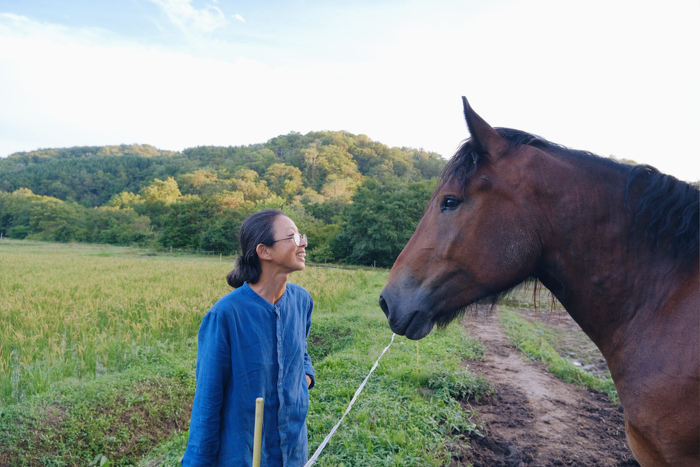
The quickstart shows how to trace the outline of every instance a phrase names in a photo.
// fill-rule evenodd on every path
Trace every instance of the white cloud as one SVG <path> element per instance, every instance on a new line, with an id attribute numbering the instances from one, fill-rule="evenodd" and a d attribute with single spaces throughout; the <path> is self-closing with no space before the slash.
<path id="1" fill-rule="evenodd" d="M 220 27 L 226 24 L 225 17 L 219 8 L 209 5 L 202 9 L 196 9 L 191 4 L 191 0 L 149 0 L 161 8 L 173 23 L 185 32 L 191 32 L 192 28 L 196 32 L 211 32 Z"/>
<path id="2" fill-rule="evenodd" d="M 233 15 L 236 19 L 242 22 L 245 22 L 245 20 L 240 14 L 236 14 L 234 15 Z"/>

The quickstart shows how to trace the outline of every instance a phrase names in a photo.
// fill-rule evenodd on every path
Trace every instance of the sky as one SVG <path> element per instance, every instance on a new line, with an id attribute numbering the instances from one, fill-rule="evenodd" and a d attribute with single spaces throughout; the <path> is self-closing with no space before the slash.
<path id="1" fill-rule="evenodd" d="M 566 146 L 652 165 L 687 182 L 700 179 L 700 152 L 695 140 L 700 126 L 700 7 L 699 1 L 534 0 L 326 1 L 314 0 L 260 1 L 206 0 L 0 0 L 0 156 L 42 148 L 139 143 L 177 151 L 200 145 L 236 146 L 260 143 L 292 131 L 345 130 L 391 146 L 422 148 L 449 158 L 468 135 L 460 96 L 466 96 L 474 110 L 493 126 L 525 130 Z"/>

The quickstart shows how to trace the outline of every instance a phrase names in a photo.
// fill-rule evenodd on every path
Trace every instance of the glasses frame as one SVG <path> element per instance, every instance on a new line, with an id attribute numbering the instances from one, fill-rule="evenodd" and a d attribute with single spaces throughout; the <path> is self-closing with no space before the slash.
<path id="1" fill-rule="evenodd" d="M 276 240 L 275 240 L 271 243 L 275 243 L 281 241 L 292 239 L 297 247 L 301 247 L 303 245 L 308 246 L 308 240 L 306 234 L 300 234 L 295 232 L 295 233 L 288 237 Z"/>

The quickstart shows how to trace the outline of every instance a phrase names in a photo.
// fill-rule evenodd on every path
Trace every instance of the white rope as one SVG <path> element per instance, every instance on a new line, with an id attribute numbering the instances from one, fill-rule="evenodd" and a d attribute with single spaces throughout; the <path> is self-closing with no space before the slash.
<path id="1" fill-rule="evenodd" d="M 393 343 L 395 335 L 394 333 L 388 346 L 384 348 L 384 349 L 374 364 L 369 373 L 365 378 L 355 393 L 348 407 L 343 415 L 336 425 L 332 429 L 318 448 L 313 455 L 303 467 L 309 467 L 313 465 L 345 417 L 351 409 L 358 396 L 364 387 L 370 376 L 378 365 L 379 361 Z"/>

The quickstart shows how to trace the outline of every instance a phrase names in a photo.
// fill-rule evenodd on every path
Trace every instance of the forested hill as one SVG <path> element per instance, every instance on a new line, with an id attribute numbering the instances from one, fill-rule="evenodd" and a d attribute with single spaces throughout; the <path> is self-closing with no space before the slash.
<path id="1" fill-rule="evenodd" d="M 54 197 L 65 201 L 70 200 L 89 207 L 99 206 L 108 202 L 113 195 L 125 191 L 138 192 L 141 187 L 159 176 L 166 177 L 186 170 L 187 162 L 181 153 L 170 151 L 162 151 L 148 145 L 123 145 L 119 146 L 85 147 L 50 149 L 16 153 L 0 160 L 0 190 L 10 192 L 22 188 L 28 188 L 36 194 Z"/>
<path id="2" fill-rule="evenodd" d="M 437 154 L 415 149 L 390 147 L 374 141 L 363 135 L 326 131 L 305 134 L 292 133 L 274 138 L 266 143 L 246 146 L 222 147 L 205 146 L 187 149 L 182 152 L 162 151 L 148 145 L 131 145 L 50 149 L 16 153 L 0 160 L 0 190 L 11 192 L 20 188 L 29 188 L 36 194 L 74 201 L 86 207 L 102 206 L 122 191 L 136 193 L 156 179 L 175 178 L 183 194 L 199 194 L 230 189 L 244 169 L 256 172 L 245 176 L 256 182 L 265 181 L 272 193 L 287 198 L 298 196 L 313 197 L 320 194 L 358 183 L 367 177 L 383 180 L 390 177 L 397 177 L 405 181 L 418 181 L 436 177 L 444 162 Z"/>
<path id="3" fill-rule="evenodd" d="M 150 145 L 130 145 L 49 149 L 16 153 L 0 160 L 0 234 L 11 237 L 66 241 L 83 241 L 125 244 L 132 243 L 226 253 L 237 251 L 235 232 L 241 220 L 250 213 L 265 207 L 282 207 L 308 232 L 315 243 L 308 246 L 316 258 L 389 265 L 412 232 L 445 161 L 435 153 L 408 148 L 389 147 L 366 137 L 345 132 L 323 131 L 302 135 L 294 132 L 254 145 L 221 147 L 207 146 L 191 148 L 178 152 L 160 150 Z M 354 241 L 347 237 L 356 225 L 348 227 L 353 209 L 353 198 L 372 203 L 381 191 L 384 198 L 372 212 L 379 213 L 386 209 L 403 209 L 409 222 L 400 219 L 385 227 L 393 230 L 379 234 L 386 242 L 383 255 L 367 251 L 380 246 L 374 243 L 361 252 L 353 252 Z M 395 195 L 395 204 L 387 207 Z M 364 214 L 367 223 L 371 216 Z"/>

